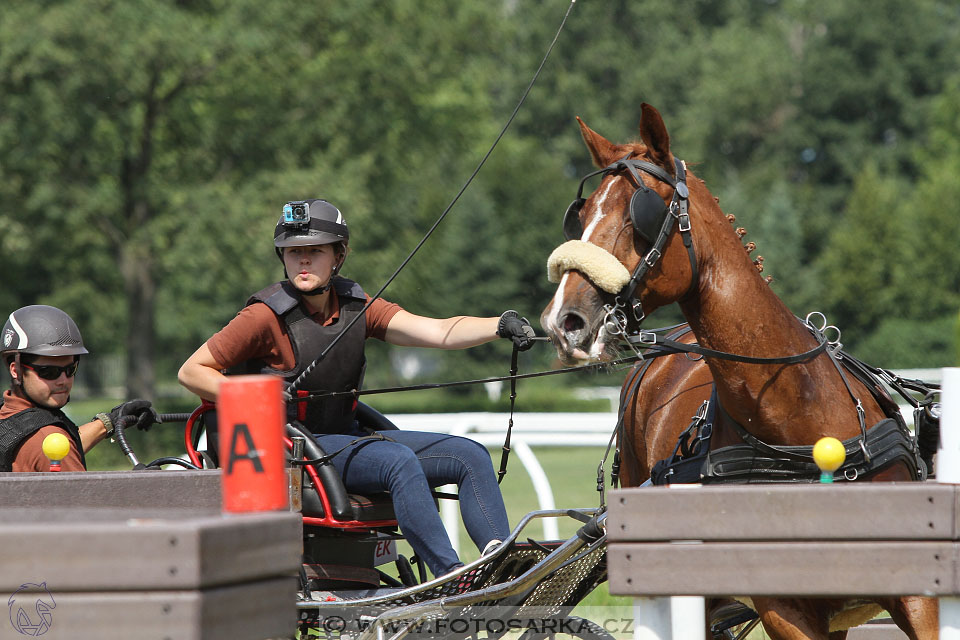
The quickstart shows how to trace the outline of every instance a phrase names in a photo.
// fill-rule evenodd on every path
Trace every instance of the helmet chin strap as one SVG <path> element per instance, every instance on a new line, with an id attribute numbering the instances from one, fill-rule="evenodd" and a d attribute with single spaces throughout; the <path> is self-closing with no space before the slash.
<path id="1" fill-rule="evenodd" d="M 328 283 L 324 285 L 319 286 L 309 291 L 300 291 L 300 295 L 310 296 L 323 294 L 332 287 L 332 281 L 328 281 Z"/>
<path id="2" fill-rule="evenodd" d="M 300 291 L 301 295 L 311 296 L 323 294 L 331 288 L 333 283 L 332 282 L 333 278 L 337 275 L 343 263 L 343 260 L 333 268 L 330 278 L 327 283 L 308 291 Z M 287 276 L 287 277 L 289 281 L 289 276 Z"/>

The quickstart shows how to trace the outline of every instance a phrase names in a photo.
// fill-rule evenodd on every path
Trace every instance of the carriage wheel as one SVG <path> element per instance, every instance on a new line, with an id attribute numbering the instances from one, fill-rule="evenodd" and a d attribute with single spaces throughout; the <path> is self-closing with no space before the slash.
<path id="1" fill-rule="evenodd" d="M 569 616 L 553 620 L 556 624 L 551 627 L 558 631 L 528 629 L 520 636 L 520 640 L 550 640 L 570 638 L 577 638 L 581 640 L 615 640 L 614 636 L 606 631 L 603 627 L 587 619 L 575 616 Z M 544 624 L 545 629 L 551 626 Z M 545 623 L 550 621 L 539 621 Z"/>

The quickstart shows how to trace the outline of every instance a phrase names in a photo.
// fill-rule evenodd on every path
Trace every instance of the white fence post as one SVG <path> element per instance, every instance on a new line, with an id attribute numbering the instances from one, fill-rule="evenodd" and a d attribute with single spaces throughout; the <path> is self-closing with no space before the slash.
<path id="1" fill-rule="evenodd" d="M 634 622 L 634 640 L 663 640 L 671 638 L 671 607 L 669 598 L 661 597 L 651 597 L 639 596 L 634 598 L 633 604 Z"/>
<path id="2" fill-rule="evenodd" d="M 634 616 L 634 640 L 704 640 L 706 629 L 704 598 L 697 596 L 675 596 L 673 597 L 635 597 L 633 606 Z"/>
<path id="3" fill-rule="evenodd" d="M 940 445 L 936 461 L 936 478 L 940 483 L 960 484 L 960 368 L 943 368 L 941 391 Z M 940 640 L 960 640 L 960 597 L 945 597 L 940 599 Z"/>

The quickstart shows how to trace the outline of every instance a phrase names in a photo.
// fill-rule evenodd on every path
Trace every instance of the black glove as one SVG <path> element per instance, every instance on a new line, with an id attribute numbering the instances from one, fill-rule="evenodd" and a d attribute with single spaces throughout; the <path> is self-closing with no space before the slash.
<path id="1" fill-rule="evenodd" d="M 511 339 L 516 346 L 521 351 L 526 351 L 532 347 L 536 333 L 526 318 L 520 317 L 516 311 L 512 310 L 507 310 L 500 317 L 497 330 L 497 335 L 503 338 Z"/>
<path id="2" fill-rule="evenodd" d="M 134 424 L 139 430 L 148 430 L 152 424 L 160 421 L 157 412 L 152 407 L 149 401 L 141 399 L 135 399 L 123 403 L 113 408 L 108 415 L 114 427 L 120 419 L 129 416 L 136 416 L 137 420 Z M 124 425 L 128 427 L 131 425 Z"/>

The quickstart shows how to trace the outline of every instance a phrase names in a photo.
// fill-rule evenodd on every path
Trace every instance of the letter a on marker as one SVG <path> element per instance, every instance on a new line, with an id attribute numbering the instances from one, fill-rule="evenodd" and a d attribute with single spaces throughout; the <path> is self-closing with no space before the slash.
<path id="1" fill-rule="evenodd" d="M 259 473 L 263 473 L 264 469 L 256 448 L 255 447 L 251 436 L 247 424 L 243 423 L 237 423 L 234 427 L 230 447 L 230 454 L 226 473 L 230 475 L 233 471 L 234 462 L 240 460 L 248 460 L 252 462 L 254 466 L 254 472 Z M 246 445 L 246 453 L 241 454 L 237 450 L 238 440 L 242 437 Z"/>

